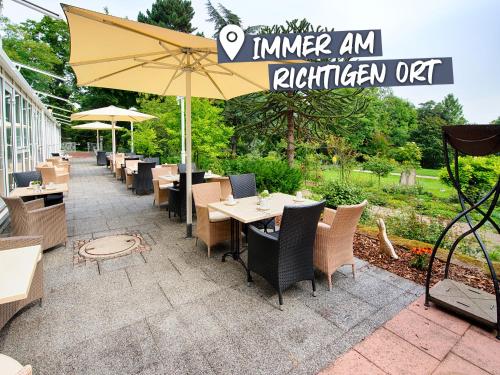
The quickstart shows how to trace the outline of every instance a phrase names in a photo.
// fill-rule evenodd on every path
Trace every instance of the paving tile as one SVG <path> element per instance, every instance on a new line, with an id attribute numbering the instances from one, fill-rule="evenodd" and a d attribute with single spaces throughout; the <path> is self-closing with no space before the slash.
<path id="1" fill-rule="evenodd" d="M 126 255 L 115 258 L 98 261 L 100 273 L 110 272 L 136 265 L 140 265 L 145 263 L 145 259 L 141 254 L 137 253 L 133 253 Z"/>
<path id="2" fill-rule="evenodd" d="M 390 374 L 430 374 L 437 367 L 440 362 L 430 355 L 425 353 L 406 341 L 384 328 L 380 328 L 365 340 L 355 346 L 355 350 L 357 351 L 371 362 L 384 371 Z"/>
<path id="3" fill-rule="evenodd" d="M 451 352 L 437 368 L 433 373 L 433 375 L 451 375 L 449 374 L 458 375 L 488 375 L 488 372 L 484 371 L 478 367 L 463 359 L 457 356 L 452 353 Z"/>
<path id="4" fill-rule="evenodd" d="M 386 373 L 381 370 L 368 360 L 353 349 L 336 360 L 333 365 L 321 371 L 318 375 L 342 375 L 346 374 L 369 375 L 382 375 Z"/>
<path id="5" fill-rule="evenodd" d="M 468 361 L 484 370 L 493 374 L 500 374 L 500 340 L 496 340 L 494 337 L 488 337 L 470 328 L 463 336 L 462 338 L 452 350 L 453 353 Z"/>
<path id="6" fill-rule="evenodd" d="M 421 296 L 414 302 L 408 307 L 408 309 L 449 330 L 459 335 L 463 335 L 470 326 L 468 322 L 446 312 L 440 309 L 432 303 L 430 307 L 426 307 L 424 304 L 425 300 L 425 296 Z"/>
<path id="7" fill-rule="evenodd" d="M 457 343 L 461 336 L 458 335 L 409 310 L 405 309 L 385 324 L 385 328 L 439 360 L 443 360 L 453 346 Z"/>

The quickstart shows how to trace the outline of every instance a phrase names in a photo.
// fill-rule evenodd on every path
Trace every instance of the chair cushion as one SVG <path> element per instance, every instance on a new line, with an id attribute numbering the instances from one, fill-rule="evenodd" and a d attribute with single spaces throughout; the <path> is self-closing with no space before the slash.
<path id="1" fill-rule="evenodd" d="M 325 223 L 321 222 L 318 223 L 318 228 L 325 229 L 323 230 L 327 230 L 331 229 L 331 226 Z"/>
<path id="2" fill-rule="evenodd" d="M 12 358 L 3 354 L 0 354 L 0 374 L 11 375 L 17 375 L 20 370 L 23 370 L 23 366 L 18 362 Z"/>
<path id="3" fill-rule="evenodd" d="M 168 183 L 164 184 L 160 184 L 159 186 L 160 190 L 164 190 L 168 189 L 168 188 L 173 186 L 173 184 L 171 183 Z"/>
<path id="4" fill-rule="evenodd" d="M 230 219 L 230 217 L 218 211 L 211 211 L 213 212 L 209 212 L 209 221 L 213 223 L 218 222 L 225 221 Z"/>

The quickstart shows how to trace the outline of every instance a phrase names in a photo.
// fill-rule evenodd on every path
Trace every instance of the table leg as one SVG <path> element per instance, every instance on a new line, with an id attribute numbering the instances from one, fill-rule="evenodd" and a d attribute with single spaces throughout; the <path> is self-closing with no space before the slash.
<path id="1" fill-rule="evenodd" d="M 240 240 L 241 232 L 240 223 L 237 219 L 231 218 L 231 239 L 230 252 L 225 253 L 222 257 L 222 262 L 225 262 L 226 257 L 230 256 L 236 261 L 240 263 L 246 271 L 248 271 L 247 267 L 241 257 Z"/>

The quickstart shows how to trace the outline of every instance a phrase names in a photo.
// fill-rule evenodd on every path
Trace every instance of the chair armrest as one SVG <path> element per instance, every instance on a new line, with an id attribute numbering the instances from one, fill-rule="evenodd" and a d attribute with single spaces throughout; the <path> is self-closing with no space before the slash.
<path id="1" fill-rule="evenodd" d="M 325 206 L 322 219 L 322 222 L 331 226 L 333 224 L 334 218 L 336 214 L 336 210 L 330 208 L 326 208 Z"/>
<path id="2" fill-rule="evenodd" d="M 17 236 L 13 237 L 0 238 L 0 251 L 5 250 L 16 248 L 25 247 L 30 246 L 41 245 L 42 241 L 42 236 Z"/>
<path id="3" fill-rule="evenodd" d="M 256 248 L 261 249 L 266 249 L 273 248 L 278 249 L 279 243 L 279 238 L 273 236 L 267 233 L 261 231 L 253 225 L 248 225 L 248 237 L 249 248 L 251 242 Z"/>
<path id="4" fill-rule="evenodd" d="M 37 199 L 30 201 L 25 202 L 24 204 L 28 211 L 32 211 L 37 209 L 44 208 L 44 200 L 42 197 L 41 199 Z"/>
<path id="5" fill-rule="evenodd" d="M 30 211 L 29 214 L 30 219 L 35 218 L 39 218 L 44 217 L 44 215 L 61 213 L 65 215 L 65 205 L 64 203 L 60 203 L 55 205 L 38 209 Z"/>

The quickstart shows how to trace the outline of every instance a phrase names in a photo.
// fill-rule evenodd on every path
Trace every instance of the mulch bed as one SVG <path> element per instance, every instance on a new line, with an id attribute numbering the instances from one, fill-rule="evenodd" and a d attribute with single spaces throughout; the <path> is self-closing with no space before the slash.
<path id="1" fill-rule="evenodd" d="M 369 236 L 364 234 L 356 233 L 354 240 L 354 255 L 374 265 L 419 284 L 425 285 L 426 271 L 422 271 L 410 266 L 410 262 L 413 256 L 409 250 L 403 247 L 394 245 L 395 250 L 400 259 L 395 260 L 380 252 L 378 239 Z M 461 282 L 473 287 L 483 290 L 494 295 L 493 283 L 490 277 L 481 270 L 472 266 L 457 265 L 452 263 L 450 267 L 449 279 Z M 434 270 L 431 280 L 431 286 L 444 278 L 445 262 L 435 259 L 433 268 Z"/>

